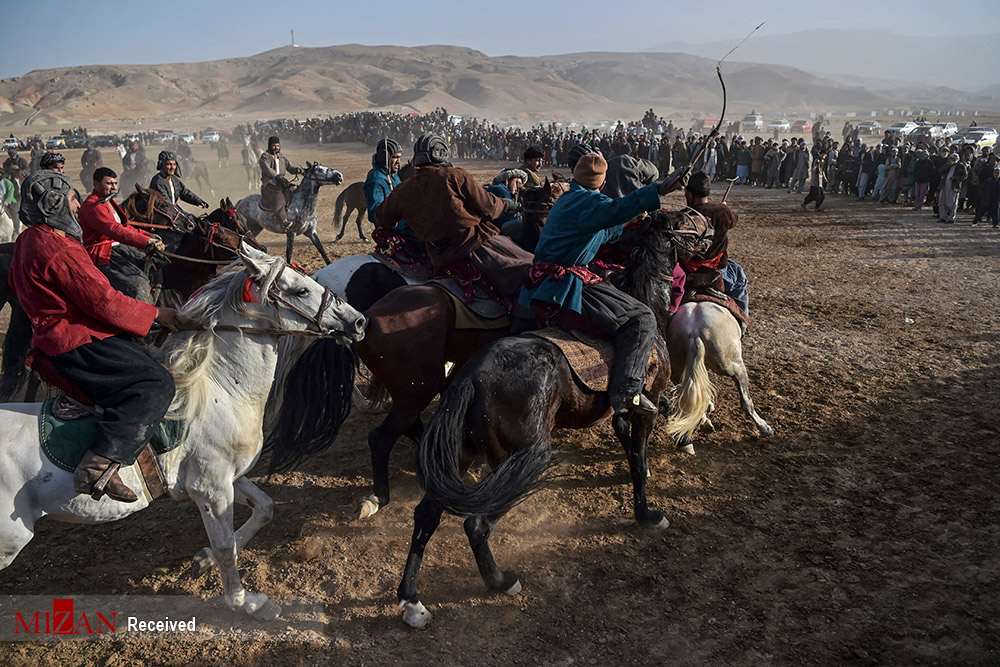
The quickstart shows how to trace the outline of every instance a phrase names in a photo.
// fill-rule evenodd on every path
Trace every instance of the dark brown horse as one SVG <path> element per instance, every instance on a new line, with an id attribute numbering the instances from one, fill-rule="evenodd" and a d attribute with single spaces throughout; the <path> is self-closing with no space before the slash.
<path id="1" fill-rule="evenodd" d="M 180 305 L 196 290 L 215 276 L 219 269 L 234 260 L 241 240 L 261 249 L 228 198 L 220 202 L 220 208 L 201 218 L 195 218 L 169 202 L 159 192 L 136 185 L 135 191 L 121 204 L 128 218 L 137 226 L 160 236 L 167 247 L 167 262 L 162 268 L 162 285 L 157 301 L 161 305 Z M 10 322 L 4 339 L 2 369 L 0 376 L 0 402 L 13 401 L 28 374 L 24 364 L 32 336 L 31 324 L 8 284 L 7 279 L 14 243 L 0 245 L 0 310 L 7 303 L 11 306 Z M 37 387 L 33 380 L 29 383 L 27 400 L 33 400 Z"/>
<path id="2" fill-rule="evenodd" d="M 368 439 L 372 458 L 374 493 L 362 501 L 359 516 L 366 519 L 390 501 L 389 458 L 396 441 L 404 434 L 415 440 L 419 439 L 424 428 L 419 415 L 447 385 L 446 361 L 461 367 L 479 348 L 507 334 L 507 329 L 481 330 L 455 328 L 455 303 L 441 288 L 428 285 L 405 285 L 391 290 L 385 295 L 363 295 L 371 307 L 364 311 L 369 323 L 363 340 L 355 345 L 361 360 L 392 399 L 391 407 L 383 422 L 370 433 Z M 324 450 L 333 444 L 336 431 L 327 429 L 325 425 L 337 423 L 336 414 L 326 420 L 324 407 L 316 404 L 323 399 L 322 382 L 315 377 L 329 368 L 341 367 L 344 349 L 321 340 L 312 343 L 288 372 L 278 417 L 266 443 L 272 450 L 271 471 L 291 469 L 310 456 Z M 562 186 L 527 188 L 522 196 L 528 215 L 544 218 L 555 198 L 563 193 Z M 541 226 L 542 220 L 531 223 Z"/>
<path id="3" fill-rule="evenodd" d="M 464 526 L 483 580 L 490 590 L 515 594 L 522 588 L 515 574 L 498 568 L 488 542 L 495 523 L 512 507 L 523 500 L 542 482 L 551 459 L 551 432 L 553 428 L 588 428 L 612 416 L 607 394 L 590 392 L 577 381 L 562 352 L 553 343 L 532 335 L 502 339 L 481 350 L 460 370 L 444 394 L 418 448 L 418 477 L 426 492 L 414 513 L 414 529 L 404 574 L 397 593 L 406 624 L 422 628 L 431 617 L 417 596 L 418 573 L 426 544 L 438 526 L 443 512 L 467 517 Z M 656 316 L 660 333 L 655 343 L 660 362 L 648 395 L 656 402 L 669 385 L 670 367 L 663 339 L 669 308 L 670 279 L 674 258 L 669 228 L 655 221 L 631 243 L 630 263 L 616 281 L 620 288 L 650 306 Z M 625 450 L 631 473 L 634 515 L 639 524 L 662 529 L 670 525 L 661 512 L 649 508 L 646 499 L 647 443 L 657 416 L 614 416 L 612 428 Z M 486 459 L 494 472 L 474 487 L 465 486 L 463 476 L 475 459 Z"/>

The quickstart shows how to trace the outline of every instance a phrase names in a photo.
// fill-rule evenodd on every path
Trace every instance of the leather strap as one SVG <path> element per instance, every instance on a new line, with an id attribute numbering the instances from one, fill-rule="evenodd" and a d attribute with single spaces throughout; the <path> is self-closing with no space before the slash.
<path id="1" fill-rule="evenodd" d="M 167 495 L 166 483 L 159 465 L 149 444 L 139 454 L 136 461 L 144 479 L 152 501 L 153 500 Z"/>

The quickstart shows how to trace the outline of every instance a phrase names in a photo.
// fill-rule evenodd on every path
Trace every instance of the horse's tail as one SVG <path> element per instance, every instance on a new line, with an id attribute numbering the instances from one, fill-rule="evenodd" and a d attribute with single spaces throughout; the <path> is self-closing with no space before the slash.
<path id="1" fill-rule="evenodd" d="M 335 212 L 333 220 L 334 229 L 340 224 L 346 203 L 346 201 L 348 190 L 344 189 L 338 196 L 335 203 Z"/>
<path id="2" fill-rule="evenodd" d="M 328 339 L 313 342 L 298 359 L 289 372 L 285 384 L 283 398 L 274 427 L 265 438 L 264 448 L 273 454 L 267 473 L 290 471 L 307 458 L 328 449 L 335 440 L 342 424 L 350 413 L 356 363 L 354 349 Z"/>
<path id="3" fill-rule="evenodd" d="M 2 375 L 0 379 L 0 402 L 10 402 L 15 400 L 16 394 L 23 384 L 28 373 L 24 363 L 31 345 L 33 330 L 28 316 L 16 301 L 12 301 L 10 319 L 3 346 Z"/>
<path id="4" fill-rule="evenodd" d="M 540 433 L 530 445 L 511 454 L 485 479 L 474 486 L 466 486 L 461 478 L 460 462 L 463 448 L 466 415 L 476 391 L 471 379 L 462 379 L 443 393 L 436 413 L 430 421 L 418 448 L 417 467 L 418 478 L 427 495 L 440 503 L 449 512 L 461 516 L 502 514 L 530 496 L 544 480 L 544 474 L 551 464 L 551 453 L 544 433 Z"/>
<path id="5" fill-rule="evenodd" d="M 673 401 L 675 412 L 668 421 L 667 432 L 671 437 L 679 438 L 692 436 L 701 423 L 710 403 L 714 400 L 716 390 L 709 377 L 705 364 L 705 348 L 704 343 L 699 336 L 689 336 L 686 343 L 686 363 L 684 367 L 681 382 L 675 390 Z"/>

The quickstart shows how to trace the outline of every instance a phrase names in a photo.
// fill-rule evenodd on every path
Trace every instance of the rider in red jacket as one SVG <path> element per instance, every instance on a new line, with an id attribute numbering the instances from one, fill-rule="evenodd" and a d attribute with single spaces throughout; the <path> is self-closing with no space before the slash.
<path id="1" fill-rule="evenodd" d="M 21 218 L 29 226 L 16 241 L 8 279 L 34 328 L 33 343 L 63 376 L 87 394 L 104 410 L 97 427 L 98 439 L 73 473 L 76 492 L 89 494 L 98 499 L 106 494 L 119 501 L 134 502 L 138 497 L 121 481 L 117 471 L 121 465 L 132 465 L 169 407 L 174 393 L 173 378 L 133 337 L 147 334 L 154 320 L 170 328 L 176 328 L 176 312 L 169 308 L 158 308 L 126 296 L 112 288 L 105 276 L 97 270 L 81 242 L 82 232 L 76 218 L 80 200 L 67 175 L 51 170 L 39 170 L 30 175 L 23 184 Z"/>

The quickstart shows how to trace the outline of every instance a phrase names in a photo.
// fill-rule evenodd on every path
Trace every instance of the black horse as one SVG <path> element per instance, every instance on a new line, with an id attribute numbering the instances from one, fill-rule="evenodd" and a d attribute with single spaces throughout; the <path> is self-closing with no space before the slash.
<path id="1" fill-rule="evenodd" d="M 462 367 L 442 395 L 436 414 L 432 417 L 418 447 L 418 477 L 426 493 L 414 512 L 414 528 L 409 555 L 397 595 L 406 623 L 420 628 L 431 619 L 417 595 L 417 580 L 425 546 L 439 524 L 443 511 L 466 517 L 465 530 L 482 577 L 490 590 L 516 594 L 522 588 L 515 574 L 499 570 L 487 543 L 495 523 L 543 482 L 551 460 L 551 432 L 554 427 L 586 428 L 606 420 L 611 414 L 607 394 L 588 391 L 575 378 L 562 352 L 553 343 L 533 335 L 500 339 L 481 350 Z M 667 213 L 658 212 L 645 230 L 624 241 L 631 260 L 616 280 L 617 286 L 648 305 L 656 316 L 660 333 L 655 344 L 660 362 L 648 394 L 656 401 L 669 385 L 670 369 L 663 338 L 669 312 L 670 279 L 675 259 Z M 648 508 L 646 496 L 646 446 L 657 416 L 614 416 L 612 429 L 624 447 L 632 475 L 634 515 L 640 524 L 660 528 L 670 525 L 661 512 Z M 494 472 L 474 487 L 465 486 L 461 478 L 474 460 L 485 458 Z"/>

